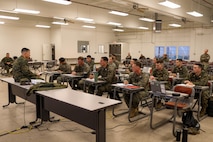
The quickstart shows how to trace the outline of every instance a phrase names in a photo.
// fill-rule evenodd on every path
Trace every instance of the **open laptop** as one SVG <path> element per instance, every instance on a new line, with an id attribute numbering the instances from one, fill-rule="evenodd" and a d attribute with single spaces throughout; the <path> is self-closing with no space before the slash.
<path id="1" fill-rule="evenodd" d="M 165 87 L 165 83 L 164 83 L 157 81 L 152 81 L 150 82 L 151 90 L 153 93 L 161 93 L 165 94 L 166 92 Z"/>

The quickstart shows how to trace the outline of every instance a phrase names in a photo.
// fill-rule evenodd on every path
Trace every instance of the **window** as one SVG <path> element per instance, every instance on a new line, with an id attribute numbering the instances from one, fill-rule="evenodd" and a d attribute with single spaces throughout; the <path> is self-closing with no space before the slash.
<path id="1" fill-rule="evenodd" d="M 185 60 L 189 60 L 189 56 L 191 55 L 189 55 L 190 47 L 188 46 L 179 46 L 178 49 L 178 58 Z"/>
<path id="2" fill-rule="evenodd" d="M 155 57 L 158 58 L 162 57 L 164 53 L 164 46 L 156 46 L 155 49 Z"/>
<path id="3" fill-rule="evenodd" d="M 169 59 L 176 60 L 176 46 L 168 46 L 166 52 L 167 55 Z"/>

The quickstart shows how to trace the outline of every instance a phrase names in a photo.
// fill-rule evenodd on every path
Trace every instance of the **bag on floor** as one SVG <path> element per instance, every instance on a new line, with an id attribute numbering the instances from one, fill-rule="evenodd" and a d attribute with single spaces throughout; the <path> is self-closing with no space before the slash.
<path id="1" fill-rule="evenodd" d="M 208 101 L 207 113 L 209 117 L 210 116 L 213 117 L 213 97 L 210 97 Z"/>
<path id="2" fill-rule="evenodd" d="M 192 111 L 188 111 L 184 113 L 183 114 L 182 118 L 183 126 L 184 128 L 188 128 L 188 133 L 191 134 L 195 135 L 201 133 L 199 132 L 200 128 L 200 125 L 198 121 L 194 118 L 193 113 Z"/>

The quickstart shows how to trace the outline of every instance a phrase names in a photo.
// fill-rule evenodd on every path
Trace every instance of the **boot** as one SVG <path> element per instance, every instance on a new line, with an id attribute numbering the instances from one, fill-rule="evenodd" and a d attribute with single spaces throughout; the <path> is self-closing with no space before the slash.
<path id="1" fill-rule="evenodd" d="M 207 108 L 206 107 L 202 107 L 201 111 L 200 112 L 200 117 L 202 117 L 206 114 L 206 110 Z"/>
<path id="2" fill-rule="evenodd" d="M 130 112 L 129 116 L 130 114 L 130 118 L 132 118 L 138 115 L 138 108 L 131 108 Z"/>

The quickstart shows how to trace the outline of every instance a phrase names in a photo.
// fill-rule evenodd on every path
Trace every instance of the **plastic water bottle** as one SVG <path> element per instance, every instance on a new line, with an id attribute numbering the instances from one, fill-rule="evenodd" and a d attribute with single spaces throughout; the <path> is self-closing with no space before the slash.
<path id="1" fill-rule="evenodd" d="M 177 73 L 177 78 L 179 78 L 179 73 Z"/>
<path id="2" fill-rule="evenodd" d="M 93 72 L 97 71 L 96 70 L 96 66 L 94 64 L 93 68 Z"/>

